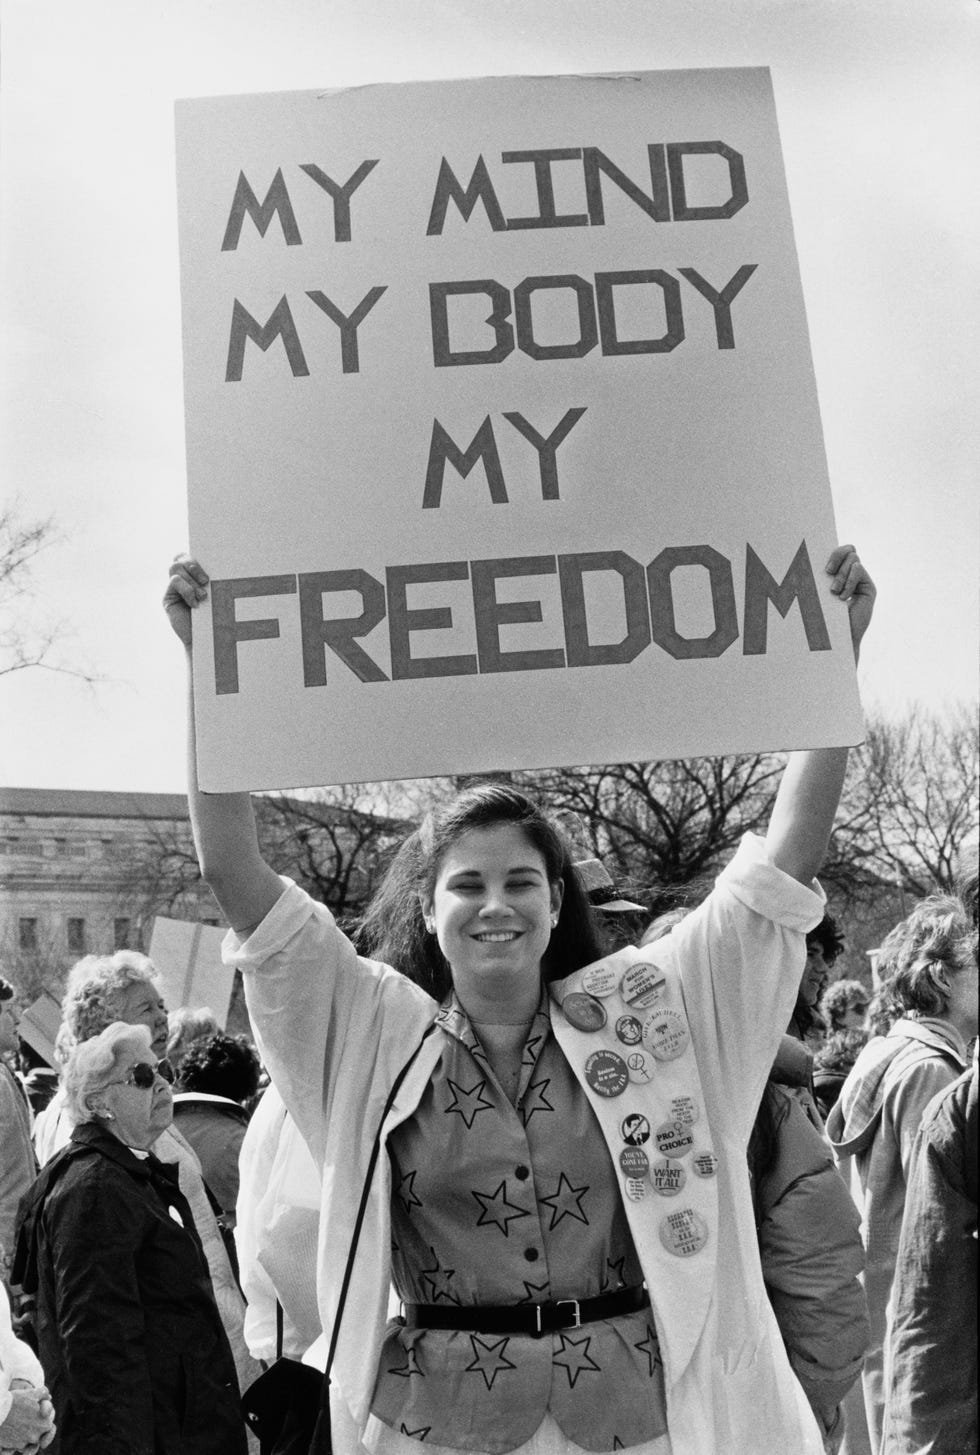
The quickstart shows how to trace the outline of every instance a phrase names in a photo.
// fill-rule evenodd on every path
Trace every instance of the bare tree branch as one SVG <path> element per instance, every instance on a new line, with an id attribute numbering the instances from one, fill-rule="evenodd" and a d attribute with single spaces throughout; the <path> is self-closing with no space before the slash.
<path id="1" fill-rule="evenodd" d="M 55 643 L 66 635 L 68 629 L 65 623 L 46 624 L 33 619 L 27 605 L 33 596 L 32 569 L 39 554 L 60 540 L 53 518 L 25 519 L 18 501 L 14 501 L 0 510 L 0 676 L 34 668 L 71 676 L 93 685 L 97 678 L 83 669 L 49 658 Z"/>

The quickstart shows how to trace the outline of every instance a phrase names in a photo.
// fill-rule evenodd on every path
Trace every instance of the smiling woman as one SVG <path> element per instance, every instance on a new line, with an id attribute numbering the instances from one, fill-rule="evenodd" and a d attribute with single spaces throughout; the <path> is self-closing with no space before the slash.
<path id="1" fill-rule="evenodd" d="M 476 782 L 426 818 L 402 845 L 356 936 L 360 956 L 326 909 L 262 860 L 247 794 L 200 794 L 191 752 L 190 808 L 201 869 L 234 929 L 225 957 L 240 968 L 264 1063 L 322 1174 L 317 1292 L 322 1327 L 334 1337 L 330 1406 L 337 1455 L 417 1455 L 420 1441 L 446 1452 L 553 1455 L 624 1449 L 643 1455 L 721 1455 L 760 1447 L 823 1455 L 822 1434 L 791 1368 L 761 1280 L 745 1153 L 755 1107 L 805 966 L 805 935 L 823 915 L 813 879 L 825 851 L 846 763 L 846 750 L 793 755 L 764 842 L 749 835 L 705 902 L 655 945 L 602 957 L 585 888 L 546 809 L 506 782 Z M 868 621 L 875 589 L 851 547 L 840 547 L 827 562 L 833 593 L 848 605 L 855 652 Z M 208 594 L 208 576 L 194 560 L 176 558 L 164 604 L 189 655 L 191 609 Z M 403 1302 L 403 1316 L 384 1324 L 391 1286 Z"/>

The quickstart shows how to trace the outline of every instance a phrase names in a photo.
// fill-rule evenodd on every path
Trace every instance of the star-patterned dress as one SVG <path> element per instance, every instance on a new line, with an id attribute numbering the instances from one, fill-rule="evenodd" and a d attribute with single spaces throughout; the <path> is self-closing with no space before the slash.
<path id="1" fill-rule="evenodd" d="M 393 1276 L 398 1295 L 406 1302 L 452 1306 L 520 1304 L 596 1296 L 644 1282 L 610 1157 L 595 1116 L 555 1039 L 544 996 L 525 1041 L 516 1106 L 504 1095 L 465 1011 L 452 994 L 436 1018 L 444 1041 L 436 1071 L 416 1111 L 388 1140 L 392 1171 Z M 508 1452 L 526 1443 L 548 1414 L 566 1438 L 587 1450 L 608 1451 L 657 1441 L 666 1431 L 663 1369 L 650 1310 L 646 1310 L 537 1337 L 389 1326 L 382 1352 L 366 1444 L 377 1453 L 404 1449 L 406 1438 L 456 1450 Z"/>

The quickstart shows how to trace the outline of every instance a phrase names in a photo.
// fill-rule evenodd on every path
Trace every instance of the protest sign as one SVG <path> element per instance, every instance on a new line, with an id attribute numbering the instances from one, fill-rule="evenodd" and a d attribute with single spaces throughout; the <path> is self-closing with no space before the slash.
<path id="1" fill-rule="evenodd" d="M 222 963 L 221 946 L 225 933 L 221 928 L 157 916 L 154 921 L 148 954 L 159 977 L 164 1002 L 170 1011 L 184 1006 L 196 1009 L 210 1008 L 223 1029 L 226 1025 L 233 988 L 234 972 Z"/>
<path id="2" fill-rule="evenodd" d="M 18 1028 L 19 1037 L 45 1060 L 50 1067 L 56 1067 L 55 1043 L 62 1019 L 60 1003 L 49 993 L 44 991 L 39 998 L 26 1008 L 21 1016 Z"/>
<path id="3" fill-rule="evenodd" d="M 190 546 L 213 578 L 209 603 L 194 615 L 196 712 L 201 785 L 213 791 L 853 743 L 863 736 L 845 609 L 830 596 L 823 563 L 837 543 L 770 79 L 765 68 L 403 84 L 178 102 L 177 116 Z"/>

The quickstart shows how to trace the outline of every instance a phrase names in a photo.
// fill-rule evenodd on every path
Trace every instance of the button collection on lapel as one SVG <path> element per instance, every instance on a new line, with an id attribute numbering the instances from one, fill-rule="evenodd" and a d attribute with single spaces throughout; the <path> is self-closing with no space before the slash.
<path id="1" fill-rule="evenodd" d="M 624 967 L 613 959 L 585 968 L 579 982 L 581 988 L 567 993 L 560 1005 L 571 1027 L 591 1035 L 605 1030 L 604 1045 L 587 1053 L 583 1069 L 586 1082 L 596 1096 L 605 1100 L 622 1095 L 627 1089 L 644 1087 L 665 1076 L 673 1093 L 662 1099 L 660 1115 L 664 1117 L 652 1133 L 657 1158 L 652 1162 L 644 1144 L 652 1142 L 650 1117 L 633 1110 L 618 1123 L 623 1145 L 618 1156 L 625 1196 L 630 1202 L 640 1202 L 652 1192 L 663 1199 L 675 1198 L 688 1186 L 690 1170 L 701 1181 L 715 1177 L 719 1159 L 694 1130 L 702 1118 L 699 1098 L 677 1087 L 676 1072 L 667 1064 L 679 1061 L 690 1047 L 691 1037 L 685 1014 L 667 1004 L 672 992 L 667 972 L 658 965 L 638 960 Z M 677 1258 L 689 1258 L 709 1243 L 709 1224 L 695 1206 L 683 1206 L 661 1217 L 656 1225 L 662 1247 Z M 617 1015 L 610 1000 L 618 993 L 627 1013 Z M 609 1047 L 613 1031 L 624 1054 Z M 693 1088 L 698 1090 L 697 1071 L 693 1068 Z"/>

